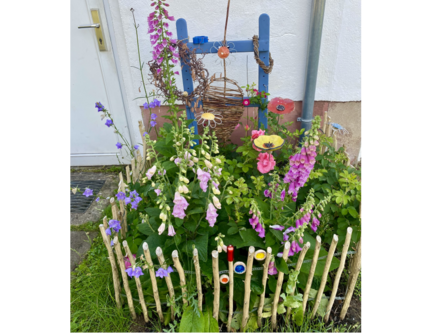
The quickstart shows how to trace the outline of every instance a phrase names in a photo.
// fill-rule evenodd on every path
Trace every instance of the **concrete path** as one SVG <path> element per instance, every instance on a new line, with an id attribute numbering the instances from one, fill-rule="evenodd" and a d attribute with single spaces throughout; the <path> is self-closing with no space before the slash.
<path id="1" fill-rule="evenodd" d="M 83 259 L 86 253 L 90 248 L 90 239 L 91 241 L 99 234 L 98 231 L 89 232 L 88 234 L 84 231 L 71 231 L 71 239 L 70 243 L 71 253 L 71 258 L 70 267 L 72 272 Z M 112 197 L 114 194 L 114 190 L 117 189 L 119 178 L 117 174 L 111 173 L 87 172 L 75 172 L 71 174 L 71 180 L 107 180 L 99 193 L 94 193 L 94 196 L 99 195 L 102 197 Z M 101 199 L 98 203 L 94 201 L 85 213 L 71 213 L 71 225 L 81 225 L 88 222 L 95 222 L 99 220 L 102 214 L 102 212 L 109 204 L 109 200 Z"/>

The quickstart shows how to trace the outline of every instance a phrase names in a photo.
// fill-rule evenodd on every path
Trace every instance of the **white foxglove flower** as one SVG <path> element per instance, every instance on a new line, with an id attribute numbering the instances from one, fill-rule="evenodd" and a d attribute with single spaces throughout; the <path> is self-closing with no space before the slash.
<path id="1" fill-rule="evenodd" d="M 212 190 L 215 195 L 220 195 L 221 194 L 220 190 L 219 190 L 215 187 L 213 185 Z"/>
<path id="2" fill-rule="evenodd" d="M 221 209 L 221 204 L 219 200 L 216 196 L 214 196 L 212 197 L 214 206 L 218 209 Z"/>
<path id="3" fill-rule="evenodd" d="M 166 221 L 167 217 L 167 215 L 163 212 L 162 211 L 160 215 L 159 216 L 159 217 L 162 221 Z"/>
<path id="4" fill-rule="evenodd" d="M 221 160 L 218 158 L 216 158 L 215 161 L 218 165 L 219 164 L 221 163 Z"/>
<path id="5" fill-rule="evenodd" d="M 170 158 L 170 161 L 174 161 L 175 157 L 174 159 L 174 156 Z"/>
<path id="6" fill-rule="evenodd" d="M 204 161 L 206 166 L 210 169 L 214 166 L 211 164 L 212 163 L 207 160 Z"/>
<path id="7" fill-rule="evenodd" d="M 222 245 L 224 246 L 222 247 L 224 252 L 227 252 L 227 246 L 226 245 Z"/>
<path id="8" fill-rule="evenodd" d="M 197 157 L 194 157 L 193 159 L 194 163 L 198 163 L 198 161 L 199 161 Z"/>
<path id="9" fill-rule="evenodd" d="M 206 159 L 210 160 L 211 158 L 211 156 L 207 153 L 206 152 L 205 157 Z"/>
<path id="10" fill-rule="evenodd" d="M 160 235 L 165 231 L 165 227 L 166 227 L 165 223 L 162 223 L 160 227 L 159 226 L 158 231 L 159 235 Z M 160 218 L 162 219 L 162 214 L 164 213 L 161 213 L 160 216 L 161 216 Z M 166 220 L 166 215 L 165 218 Z"/>

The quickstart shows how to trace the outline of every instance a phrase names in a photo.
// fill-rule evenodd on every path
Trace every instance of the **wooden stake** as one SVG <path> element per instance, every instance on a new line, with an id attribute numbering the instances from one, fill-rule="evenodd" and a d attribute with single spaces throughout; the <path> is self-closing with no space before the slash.
<path id="1" fill-rule="evenodd" d="M 321 246 L 321 237 L 317 235 L 316 240 L 316 244 L 313 257 L 311 266 L 304 293 L 303 300 L 303 311 L 305 314 L 305 310 L 309 295 L 310 290 L 314 275 L 319 255 L 319 253 Z"/>
<path id="2" fill-rule="evenodd" d="M 299 255 L 295 270 L 300 272 L 301 267 L 306 254 L 311 244 L 308 242 L 307 242 L 302 249 Z M 287 307 L 286 320 L 288 322 L 291 312 L 292 308 L 291 307 Z M 296 281 L 295 284 L 293 288 L 293 292 L 288 295 L 289 296 L 293 296 L 295 292 L 296 288 Z"/>
<path id="3" fill-rule="evenodd" d="M 111 247 L 110 242 L 108 238 L 108 235 L 106 235 L 104 225 L 100 223 L 99 228 L 101 233 L 106 247 L 109 255 L 109 258 L 112 269 L 113 282 L 114 286 L 115 294 L 115 298 L 117 305 L 118 308 L 121 308 L 120 293 L 120 285 L 119 276 L 115 259 L 113 251 Z"/>
<path id="4" fill-rule="evenodd" d="M 125 291 L 128 301 L 128 303 L 131 315 L 133 319 L 136 319 L 136 315 L 134 307 L 133 300 L 130 288 L 129 287 L 126 269 L 120 244 L 118 240 L 118 237 L 115 237 L 113 241 L 116 252 L 117 258 L 119 264 L 124 286 Z"/>
<path id="5" fill-rule="evenodd" d="M 107 218 L 106 215 L 103 219 L 103 226 L 105 230 L 109 227 L 108 226 Z M 106 235 L 106 237 L 108 241 L 109 244 L 111 240 L 110 241 L 110 236 L 108 235 Z"/>
<path id="6" fill-rule="evenodd" d="M 111 198 L 110 201 L 111 206 L 112 210 L 112 215 L 114 220 L 118 220 L 119 218 L 119 217 L 116 204 L 114 198 Z"/>
<path id="7" fill-rule="evenodd" d="M 138 290 L 139 301 L 141 305 L 144 317 L 145 322 L 149 322 L 149 320 L 145 301 L 141 284 L 140 279 L 139 277 L 134 277 L 136 282 L 137 292 Z M 122 244 L 125 250 L 126 254 L 127 258 L 128 257 L 133 268 L 134 270 L 135 264 L 136 266 L 135 260 L 128 246 L 127 241 L 123 241 Z"/>
<path id="8" fill-rule="evenodd" d="M 136 175 L 137 175 L 136 171 L 135 158 L 132 158 L 131 161 L 131 173 L 132 183 L 135 184 L 136 180 Z"/>
<path id="9" fill-rule="evenodd" d="M 176 250 L 175 249 L 172 253 L 173 262 L 175 267 L 178 272 L 180 281 L 180 284 L 182 289 L 182 293 L 183 301 L 184 305 L 188 305 L 187 298 L 186 300 L 187 295 L 186 282 L 185 274 L 179 259 L 178 251 Z"/>
<path id="10" fill-rule="evenodd" d="M 196 248 L 193 251 L 193 259 L 195 267 L 196 279 L 196 283 L 198 294 L 198 302 L 199 310 L 202 311 L 202 300 L 203 302 L 202 288 L 201 275 L 199 262 L 198 251 Z"/>
<path id="11" fill-rule="evenodd" d="M 271 258 L 271 255 L 272 251 L 271 247 L 267 247 L 267 254 L 264 265 L 262 266 L 264 267 L 262 280 L 262 284 L 264 288 L 264 290 L 262 294 L 261 293 L 260 301 L 258 309 L 258 326 L 261 327 L 262 323 L 261 318 L 262 320 L 262 313 L 264 304 L 265 296 L 266 285 L 268 277 L 268 269 Z"/>
<path id="12" fill-rule="evenodd" d="M 284 274 L 283 272 L 279 272 L 274 298 L 272 309 L 272 330 L 276 329 L 277 323 L 277 309 L 281 290 L 283 282 Z M 289 250 L 290 248 L 290 242 L 287 241 L 285 244 L 283 253 L 283 257 L 282 257 L 285 262 L 287 262 Z"/>
<path id="13" fill-rule="evenodd" d="M 337 140 L 336 131 L 334 132 L 333 133 L 334 147 L 335 151 L 337 151 Z"/>
<path id="14" fill-rule="evenodd" d="M 313 310 L 311 315 L 310 318 L 313 318 L 316 314 L 318 308 L 320 304 L 322 296 L 327 280 L 329 269 L 331 265 L 331 263 L 337 244 L 338 240 L 338 236 L 334 235 L 326 260 L 326 261 L 322 277 L 321 282 L 315 301 Z"/>
<path id="15" fill-rule="evenodd" d="M 136 167 L 135 175 L 136 181 L 139 181 L 140 183 L 140 176 L 141 162 L 141 158 L 139 150 L 136 150 L 136 162 L 135 169 Z M 134 175 L 134 172 L 133 173 Z"/>
<path id="16" fill-rule="evenodd" d="M 352 228 L 348 227 L 347 230 L 346 238 L 342 249 L 341 256 L 340 264 L 336 273 L 336 274 L 331 295 L 326 309 L 326 313 L 324 319 L 325 323 L 329 320 L 330 312 L 334 303 L 340 279 L 342 273 L 344 268 L 348 250 L 351 238 L 352 232 Z"/>
<path id="17" fill-rule="evenodd" d="M 234 331 L 232 330 L 231 324 L 233 313 L 233 305 L 234 285 L 234 269 L 233 265 L 234 265 L 233 261 L 229 261 L 228 263 L 229 277 L 230 281 L 229 282 L 229 310 L 227 328 L 228 332 Z"/>
<path id="18" fill-rule="evenodd" d="M 130 168 L 128 164 L 126 167 L 126 172 L 127 182 L 128 184 L 132 182 L 131 181 Z"/>
<path id="19" fill-rule="evenodd" d="M 249 316 L 249 307 L 251 291 L 251 283 L 252 269 L 254 257 L 255 248 L 252 246 L 250 246 L 248 255 L 245 279 L 245 284 L 244 303 L 243 310 L 242 323 L 241 327 L 243 331 L 245 330 Z"/>
<path id="20" fill-rule="evenodd" d="M 218 255 L 218 251 L 214 250 L 212 252 L 212 264 L 214 283 L 214 291 L 213 312 L 213 316 L 216 320 L 217 322 L 218 318 L 219 309 L 220 287 L 219 274 Z"/>
<path id="21" fill-rule="evenodd" d="M 328 118 L 328 112 L 326 111 L 324 111 L 323 128 L 323 133 L 326 134 L 327 123 L 328 121 L 327 116 Z M 324 147 L 323 145 L 321 148 L 321 153 L 324 153 L 326 149 L 325 145 Z"/>
<path id="22" fill-rule="evenodd" d="M 356 252 L 353 257 L 351 271 L 348 282 L 348 287 L 343 306 L 340 315 L 340 319 L 343 320 L 348 310 L 353 293 L 361 268 L 361 241 L 359 241 L 356 248 Z"/>
<path id="23" fill-rule="evenodd" d="M 143 134 L 145 131 L 144 127 L 141 120 L 138 121 L 140 136 L 141 134 L 141 139 L 144 140 Z"/>
<path id="24" fill-rule="evenodd" d="M 332 131 L 332 127 L 330 123 L 331 123 L 331 117 L 329 116 L 327 116 L 327 121 L 328 125 L 327 126 L 327 130 L 326 134 L 329 138 L 331 135 Z"/>
<path id="25" fill-rule="evenodd" d="M 166 275 L 165 279 L 171 300 L 171 320 L 174 320 L 174 308 L 175 296 L 174 289 L 169 272 L 167 277 Z M 156 249 L 156 254 L 158 258 L 160 264 L 162 268 L 166 270 L 167 266 L 164 258 L 162 249 L 158 246 Z"/>
<path id="26" fill-rule="evenodd" d="M 152 284 L 153 289 L 153 293 L 156 305 L 156 310 L 158 315 L 161 322 L 163 322 L 164 319 L 160 300 L 155 273 L 154 268 L 148 245 L 145 241 L 143 244 L 144 255 L 149 267 L 149 272 Z"/>

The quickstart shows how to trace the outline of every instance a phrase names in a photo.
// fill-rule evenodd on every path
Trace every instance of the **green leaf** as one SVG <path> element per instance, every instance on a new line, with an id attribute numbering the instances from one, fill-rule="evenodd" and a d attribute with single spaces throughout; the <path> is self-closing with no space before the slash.
<path id="1" fill-rule="evenodd" d="M 203 332 L 219 332 L 218 322 L 217 322 L 215 318 L 213 318 L 212 313 L 208 310 L 204 312 L 203 311 L 203 315 L 205 324 Z"/>
<path id="2" fill-rule="evenodd" d="M 286 309 L 283 303 L 281 303 L 278 305 L 277 312 L 278 314 L 282 314 L 286 312 Z"/>
<path id="3" fill-rule="evenodd" d="M 243 230 L 239 231 L 239 233 L 244 242 L 244 246 L 252 246 L 262 248 L 264 247 L 264 240 L 258 236 L 258 233 L 253 229 L 246 229 L 248 230 Z"/>
<path id="4" fill-rule="evenodd" d="M 202 207 L 198 207 L 191 210 L 192 211 L 187 212 L 187 215 L 191 215 L 195 214 L 204 213 L 204 209 L 203 211 Z"/>
<path id="5" fill-rule="evenodd" d="M 283 242 L 283 232 L 281 231 L 270 228 L 269 227 L 269 231 L 279 240 L 277 241 Z"/>
<path id="6" fill-rule="evenodd" d="M 177 168 L 177 166 L 174 162 L 167 160 L 169 161 L 166 161 L 162 163 L 162 167 L 167 171 L 168 171 L 174 168 Z"/>
<path id="7" fill-rule="evenodd" d="M 286 300 L 284 301 L 284 305 L 292 308 L 296 308 L 301 306 L 302 304 L 302 296 L 303 295 L 299 294 L 295 296 L 287 296 Z"/>
<path id="8" fill-rule="evenodd" d="M 208 241 L 208 233 L 198 237 L 194 240 L 188 240 L 187 243 L 187 251 L 191 257 L 193 252 L 192 245 L 194 244 L 196 249 L 198 250 L 199 258 L 201 261 L 206 262 L 208 258 L 207 259 Z"/>
<path id="9" fill-rule="evenodd" d="M 149 236 L 157 233 L 156 230 L 158 229 L 154 229 L 153 224 L 151 227 L 153 227 L 153 229 L 151 229 L 149 225 L 146 223 L 142 223 L 137 225 L 137 229 L 143 234 Z"/>
<path id="10" fill-rule="evenodd" d="M 292 316 L 294 321 L 296 325 L 301 326 L 302 326 L 303 322 L 303 318 L 304 316 L 303 311 L 303 307 L 299 306 L 296 310 L 295 309 Z"/>
<path id="11" fill-rule="evenodd" d="M 159 153 L 163 155 L 168 158 L 173 156 L 174 154 L 175 156 L 175 148 L 171 146 L 173 145 L 168 145 L 165 139 L 164 139 L 157 141 L 157 142 L 154 146 L 155 150 Z"/>
<path id="12" fill-rule="evenodd" d="M 358 213 L 354 207 L 353 206 L 349 206 L 351 207 L 348 207 L 348 211 L 352 217 L 357 218 L 359 214 Z"/>
<path id="13" fill-rule="evenodd" d="M 273 294 L 274 293 L 275 293 L 276 288 L 277 284 L 277 281 L 275 277 L 273 276 L 269 276 L 268 282 L 268 286 Z"/>
<path id="14" fill-rule="evenodd" d="M 256 294 L 259 295 L 261 295 L 263 293 L 264 289 L 262 284 L 260 284 L 253 280 L 251 280 L 251 291 Z"/>
<path id="15" fill-rule="evenodd" d="M 265 247 L 269 247 L 275 244 L 276 242 L 276 240 L 275 240 L 273 235 L 270 233 L 266 233 L 265 240 L 266 240 Z"/>
<path id="16" fill-rule="evenodd" d="M 283 274 L 288 274 L 288 266 L 287 264 L 282 257 L 277 257 L 275 261 L 275 267 L 276 267 L 278 271 L 285 273 Z"/>
<path id="17" fill-rule="evenodd" d="M 179 332 L 205 332 L 205 319 L 203 314 L 199 309 L 195 310 L 198 312 L 195 312 L 192 306 L 188 306 L 185 310 L 182 317 L 179 328 Z"/>
<path id="18" fill-rule="evenodd" d="M 237 233 L 239 230 L 237 226 L 233 227 L 230 227 L 227 232 L 228 235 L 232 235 Z"/>
<path id="19" fill-rule="evenodd" d="M 341 209 L 341 214 L 345 216 L 346 215 L 348 214 L 348 210 L 346 208 L 342 208 L 344 209 Z"/>

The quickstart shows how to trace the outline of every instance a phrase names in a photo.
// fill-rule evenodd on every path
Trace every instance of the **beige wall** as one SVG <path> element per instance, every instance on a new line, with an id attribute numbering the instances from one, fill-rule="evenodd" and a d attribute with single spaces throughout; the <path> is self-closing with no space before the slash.
<path id="1" fill-rule="evenodd" d="M 314 107 L 314 116 L 319 115 L 323 119 L 324 111 L 328 111 L 333 123 L 337 123 L 344 127 L 350 134 L 341 135 L 337 132 L 338 144 L 338 148 L 345 144 L 350 155 L 351 162 L 354 163 L 359 154 L 361 143 L 361 102 L 338 102 L 316 101 Z M 291 121 L 295 122 L 287 129 L 291 130 L 300 129 L 301 125 L 296 119 L 302 115 L 302 101 L 295 101 L 295 111 L 289 114 L 284 115 L 284 122 Z M 241 119 L 242 125 L 250 124 L 246 117 L 257 116 L 257 108 L 245 108 L 244 114 Z M 239 139 L 245 135 L 245 131 L 240 127 L 234 131 L 231 137 L 231 142 L 239 145 L 243 142 Z M 158 116 L 156 120 L 160 127 L 166 120 L 160 116 L 167 114 L 168 107 L 162 106 L 155 111 Z M 144 110 L 141 106 L 145 127 L 149 129 L 149 110 Z M 155 133 L 153 130 L 150 135 L 153 140 L 156 136 Z M 180 109 L 185 109 L 181 105 Z"/>

